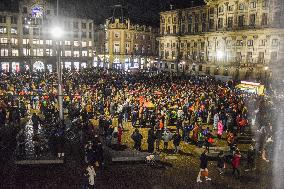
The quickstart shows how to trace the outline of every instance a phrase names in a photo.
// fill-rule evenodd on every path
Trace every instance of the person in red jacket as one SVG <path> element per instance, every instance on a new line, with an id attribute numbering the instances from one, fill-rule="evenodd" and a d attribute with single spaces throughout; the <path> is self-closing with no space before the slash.
<path id="1" fill-rule="evenodd" d="M 239 169 L 240 165 L 241 155 L 240 151 L 237 149 L 235 152 L 235 153 L 232 160 L 232 165 L 233 171 L 232 173 L 234 177 L 235 173 L 236 171 L 238 175 L 237 176 L 238 179 L 240 177 L 240 173 Z"/>
<path id="2" fill-rule="evenodd" d="M 118 129 L 118 145 L 121 145 L 122 139 L 123 130 L 121 126 L 119 124 Z"/>

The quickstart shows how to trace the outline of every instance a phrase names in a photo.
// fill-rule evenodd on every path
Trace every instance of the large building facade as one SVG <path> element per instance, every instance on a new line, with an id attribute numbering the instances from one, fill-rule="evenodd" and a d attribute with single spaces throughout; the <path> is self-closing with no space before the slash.
<path id="1" fill-rule="evenodd" d="M 89 19 L 75 18 L 60 16 L 60 10 L 58 18 L 56 7 L 48 0 L 22 0 L 19 5 L 19 10 L 15 12 L 0 12 L 0 69 L 2 72 L 6 72 L 10 71 L 17 72 L 21 70 L 36 70 L 45 71 L 43 70 L 55 71 L 57 58 L 60 51 L 61 63 L 62 67 L 69 69 L 74 69 L 78 70 L 84 67 L 93 66 L 93 61 L 94 57 L 93 53 L 94 49 L 94 25 L 93 21 Z M 60 27 L 63 31 L 63 36 L 58 39 L 52 32 L 54 27 Z"/>
<path id="2" fill-rule="evenodd" d="M 189 71 L 193 69 L 196 71 L 212 75 L 222 75 L 240 79 L 262 79 L 269 77 L 271 68 L 276 65 L 282 63 L 284 56 L 284 0 L 206 0 L 206 5 L 202 6 L 163 12 L 160 13 L 159 55 L 161 60 L 160 69 Z"/>
<path id="3" fill-rule="evenodd" d="M 156 38 L 159 30 L 153 28 L 149 26 L 134 24 L 130 23 L 130 19 L 121 17 L 119 18 L 111 17 L 113 18 L 107 19 L 105 25 L 98 28 L 95 32 L 96 55 L 95 60 L 100 68 L 101 67 L 113 68 L 126 70 L 135 69 L 146 69 L 151 68 L 156 65 L 156 59 L 158 54 L 157 43 Z"/>

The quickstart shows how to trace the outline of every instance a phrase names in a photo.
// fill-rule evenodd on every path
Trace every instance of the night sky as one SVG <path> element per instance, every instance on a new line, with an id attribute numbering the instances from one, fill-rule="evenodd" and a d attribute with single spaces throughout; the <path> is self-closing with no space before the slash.
<path id="1" fill-rule="evenodd" d="M 188 7 L 192 4 L 190 0 L 60 0 L 60 9 L 62 14 L 72 16 L 87 17 L 95 20 L 96 23 L 99 24 L 103 23 L 105 19 L 111 17 L 112 13 L 113 6 L 117 4 L 122 4 L 128 12 L 129 16 L 133 22 L 138 23 L 142 23 L 151 25 L 158 26 L 159 22 L 159 12 L 165 10 L 169 10 L 171 4 L 176 5 L 173 7 L 178 8 Z M 0 10 L 7 9 L 13 10 L 17 9 L 17 2 L 22 0 L 0 0 Z M 203 0 L 192 0 L 194 3 L 194 5 L 199 5 L 203 3 Z"/>

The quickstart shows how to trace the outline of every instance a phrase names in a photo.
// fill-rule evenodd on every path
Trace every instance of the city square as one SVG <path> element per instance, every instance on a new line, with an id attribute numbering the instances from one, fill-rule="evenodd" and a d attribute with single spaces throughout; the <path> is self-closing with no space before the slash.
<path id="1" fill-rule="evenodd" d="M 284 36 L 284 0 L 202 0 L 198 1 L 172 0 L 158 1 L 123 0 L 119 1 L 85 0 L 2 0 L 0 4 L 0 177 L 0 188 L 126 188 L 181 189 L 200 188 L 250 188 L 284 188 L 283 143 L 283 110 L 284 84 L 283 80 Z"/>

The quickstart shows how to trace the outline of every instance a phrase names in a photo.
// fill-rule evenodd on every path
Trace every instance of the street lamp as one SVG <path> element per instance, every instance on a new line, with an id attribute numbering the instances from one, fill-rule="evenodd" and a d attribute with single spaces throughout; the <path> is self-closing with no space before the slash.
<path id="1" fill-rule="evenodd" d="M 59 118 L 61 122 L 64 118 L 63 109 L 63 102 L 62 85 L 62 74 L 61 61 L 60 54 L 61 56 L 60 44 L 60 40 L 63 35 L 63 31 L 60 27 L 56 26 L 51 30 L 52 37 L 53 36 L 56 41 L 57 49 L 57 66 L 58 84 L 58 98 L 59 114 Z"/>

